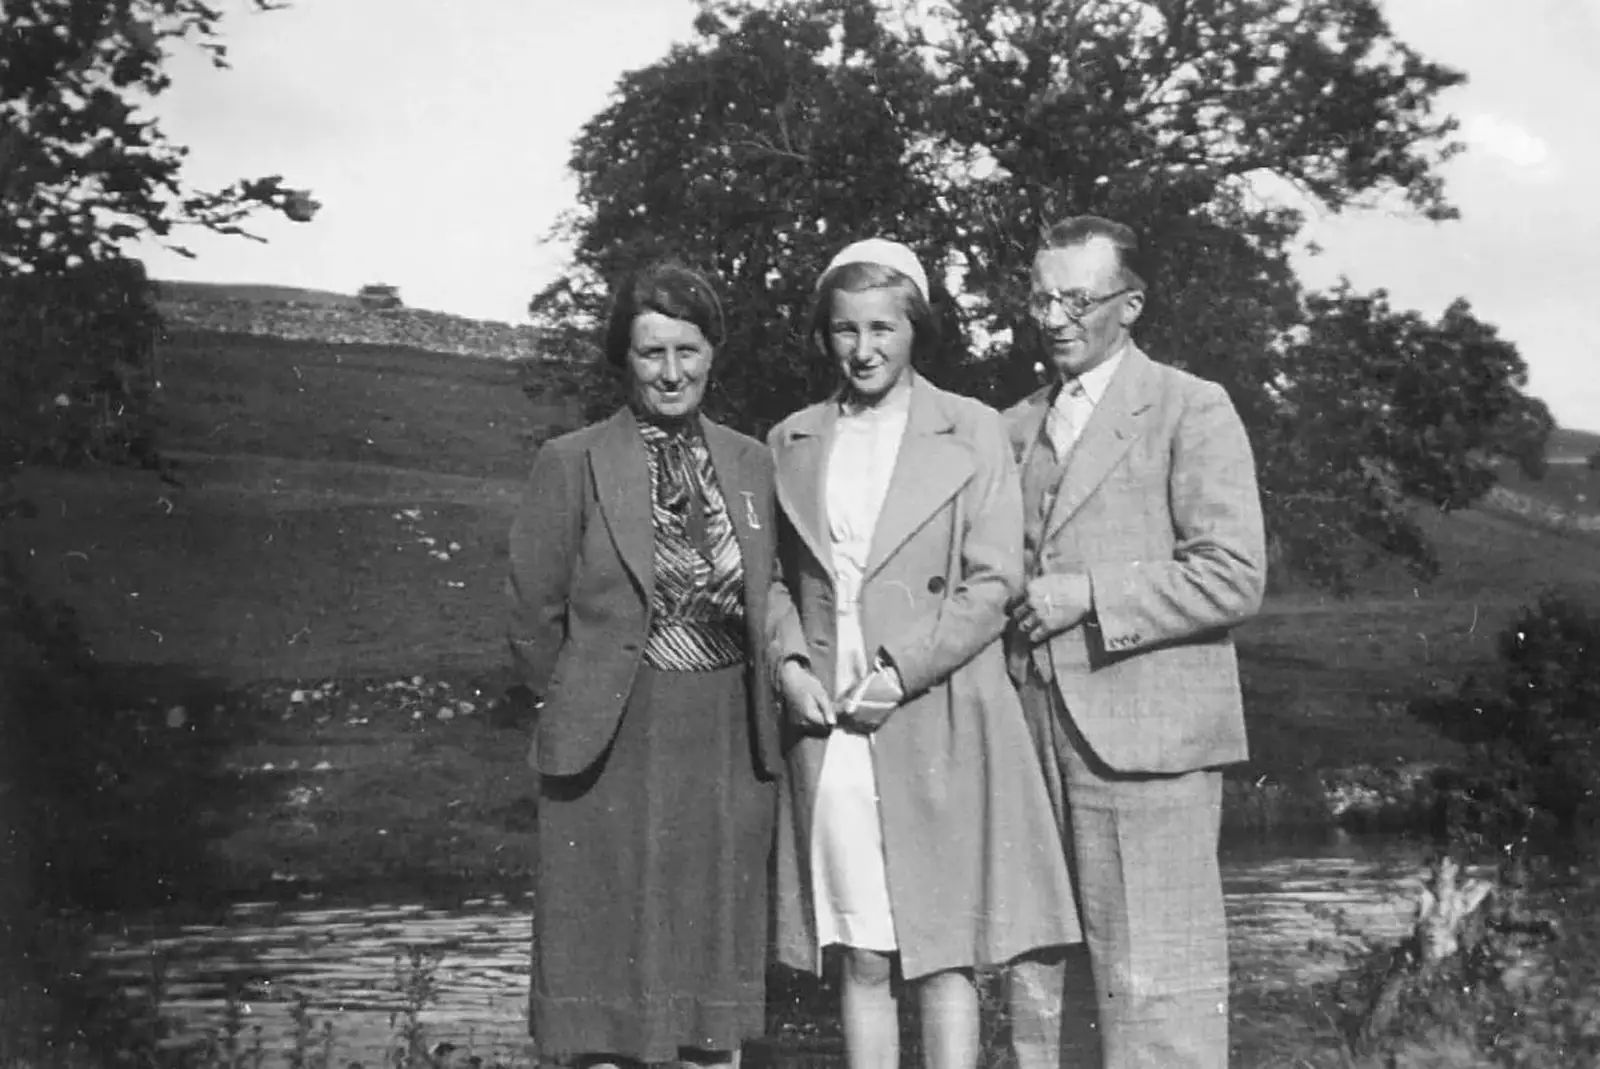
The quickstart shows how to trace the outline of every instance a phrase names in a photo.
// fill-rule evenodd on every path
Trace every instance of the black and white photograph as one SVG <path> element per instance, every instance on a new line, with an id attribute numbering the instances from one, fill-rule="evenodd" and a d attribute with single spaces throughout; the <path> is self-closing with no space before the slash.
<path id="1" fill-rule="evenodd" d="M 0 1069 L 1594 1069 L 1600 1065 L 1600 299 L 1600 0 L 38 0 L 0 0 Z"/>

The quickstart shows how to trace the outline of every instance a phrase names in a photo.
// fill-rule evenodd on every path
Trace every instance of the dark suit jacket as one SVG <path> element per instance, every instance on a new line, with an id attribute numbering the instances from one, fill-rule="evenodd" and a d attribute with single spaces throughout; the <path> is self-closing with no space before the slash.
<path id="1" fill-rule="evenodd" d="M 510 534 L 511 651 L 521 682 L 544 699 L 529 760 L 534 769 L 556 776 L 584 772 L 604 753 L 619 725 L 648 637 L 653 574 L 654 537 L 646 447 L 633 414 L 625 407 L 604 421 L 545 442 L 537 452 L 523 502 Z M 761 442 L 702 418 L 702 428 L 741 549 L 745 572 L 752 752 L 760 770 L 770 777 L 779 767 L 776 713 L 764 657 L 763 626 L 773 561 L 773 467 L 769 452 Z"/>
<path id="2" fill-rule="evenodd" d="M 1075 722 L 1098 756 L 1118 772 L 1174 773 L 1245 760 L 1247 748 L 1232 628 L 1258 612 L 1265 589 L 1266 561 L 1263 523 L 1252 452 L 1245 430 L 1224 388 L 1153 360 L 1131 345 L 1068 460 L 1036 558 L 1027 562 L 1029 575 L 1069 571 L 1089 576 L 1094 608 L 1090 619 L 1034 648 L 1014 633 L 1008 636 L 1012 676 L 1020 682 L 1029 654 L 1052 669 L 1057 687 Z M 1028 465 L 1050 402 L 1048 386 L 1006 412 L 1019 465 Z"/>

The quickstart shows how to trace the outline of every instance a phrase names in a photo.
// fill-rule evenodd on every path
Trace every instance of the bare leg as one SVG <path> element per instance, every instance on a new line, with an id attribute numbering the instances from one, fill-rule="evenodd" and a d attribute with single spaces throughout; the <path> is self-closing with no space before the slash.
<path id="1" fill-rule="evenodd" d="M 892 960 L 890 956 L 874 951 L 848 948 L 844 960 L 841 1000 L 848 1069 L 899 1069 L 899 1034 L 897 1004 L 892 984 Z"/>
<path id="2" fill-rule="evenodd" d="M 980 1055 L 980 1023 L 978 993 L 972 973 L 965 970 L 951 970 L 926 976 L 917 983 L 918 1001 L 920 1009 L 924 1069 L 975 1069 Z"/>

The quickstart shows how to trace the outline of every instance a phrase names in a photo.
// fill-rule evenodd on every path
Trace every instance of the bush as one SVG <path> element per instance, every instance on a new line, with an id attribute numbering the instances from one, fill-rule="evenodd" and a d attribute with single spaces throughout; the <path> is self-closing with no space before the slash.
<path id="1" fill-rule="evenodd" d="M 154 399 L 158 385 L 154 345 L 162 324 L 142 263 L 126 260 L 96 262 L 65 274 L 21 276 L 0 281 L 0 463 L 30 462 L 69 466 L 95 462 L 153 461 Z"/>
<path id="2" fill-rule="evenodd" d="M 1530 818 L 1549 817 L 1565 827 L 1593 810 L 1600 783 L 1600 663 L 1600 612 L 1564 594 L 1548 593 L 1523 611 L 1499 636 L 1500 674 L 1492 680 L 1469 678 L 1455 694 L 1413 702 L 1411 711 L 1477 752 L 1479 768 L 1465 771 L 1457 794 L 1461 816 L 1456 822 L 1494 838 L 1515 829 L 1503 827 L 1506 819 L 1525 825 Z"/>
<path id="3" fill-rule="evenodd" d="M 370 310 L 383 310 L 401 308 L 403 303 L 397 287 L 387 284 L 377 283 L 362 286 L 357 295 L 357 300 L 363 308 Z"/>

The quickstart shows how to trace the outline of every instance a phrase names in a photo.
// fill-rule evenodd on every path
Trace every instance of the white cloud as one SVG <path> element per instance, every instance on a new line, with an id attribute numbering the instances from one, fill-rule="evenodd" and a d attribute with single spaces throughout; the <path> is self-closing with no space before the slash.
<path id="1" fill-rule="evenodd" d="M 1540 137 L 1514 121 L 1489 113 L 1474 113 L 1462 117 L 1461 138 L 1473 149 L 1497 158 L 1521 177 L 1541 181 L 1556 178 L 1559 172 L 1559 164 L 1548 144 Z"/>

